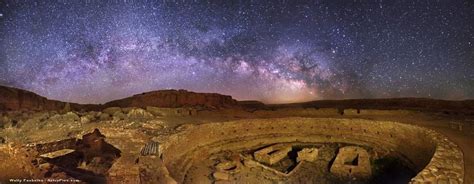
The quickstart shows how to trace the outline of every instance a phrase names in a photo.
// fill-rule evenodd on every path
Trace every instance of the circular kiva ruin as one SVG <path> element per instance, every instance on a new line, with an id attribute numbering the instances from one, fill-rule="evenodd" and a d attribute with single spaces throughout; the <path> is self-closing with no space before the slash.
<path id="1" fill-rule="evenodd" d="M 161 178 L 168 182 L 187 183 L 203 183 L 236 181 L 240 183 L 272 183 L 276 182 L 295 183 L 307 182 L 328 183 L 343 183 L 349 181 L 353 183 L 361 183 L 372 182 L 379 183 L 402 182 L 419 183 L 430 182 L 435 183 L 444 181 L 452 183 L 463 183 L 464 171 L 463 154 L 457 145 L 450 141 L 444 136 L 432 130 L 416 126 L 394 122 L 353 119 L 313 118 L 281 118 L 279 119 L 260 119 L 244 120 L 221 123 L 211 123 L 192 126 L 180 127 L 180 132 L 169 136 L 159 141 L 159 156 Z"/>

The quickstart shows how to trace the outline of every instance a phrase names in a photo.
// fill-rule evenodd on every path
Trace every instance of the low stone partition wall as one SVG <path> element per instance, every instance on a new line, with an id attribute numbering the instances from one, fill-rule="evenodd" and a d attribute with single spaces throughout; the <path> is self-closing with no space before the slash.
<path id="1" fill-rule="evenodd" d="M 214 153 L 225 151 L 237 151 L 277 143 L 288 143 L 293 142 L 312 143 L 335 142 L 363 145 L 393 151 L 397 153 L 408 162 L 410 167 L 420 173 L 412 179 L 412 183 L 425 182 L 434 182 L 447 181 L 463 183 L 464 169 L 463 154 L 457 145 L 451 142 L 444 136 L 432 130 L 412 125 L 393 122 L 356 119 L 312 118 L 279 118 L 277 119 L 261 119 L 243 120 L 219 123 L 212 123 L 186 127 L 180 132 L 170 136 L 166 140 L 162 140 L 160 151 L 163 162 L 170 174 L 178 183 L 182 183 L 188 170 L 192 166 L 193 160 L 205 159 Z"/>

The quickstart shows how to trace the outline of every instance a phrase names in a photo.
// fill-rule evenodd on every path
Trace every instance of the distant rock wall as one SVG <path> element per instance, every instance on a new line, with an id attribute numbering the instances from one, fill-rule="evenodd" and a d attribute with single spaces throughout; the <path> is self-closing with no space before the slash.
<path id="1" fill-rule="evenodd" d="M 222 95 L 214 93 L 197 93 L 184 90 L 162 90 L 135 95 L 131 97 L 109 102 L 104 105 L 110 107 L 135 107 L 146 108 L 147 106 L 164 107 L 177 107 L 200 106 L 218 108 L 238 106 L 237 101 L 230 96 Z"/>
<path id="2" fill-rule="evenodd" d="M 23 109 L 34 110 L 58 110 L 64 108 L 66 103 L 58 101 L 53 100 L 49 100 L 46 98 L 38 95 L 32 92 L 27 91 L 19 89 L 0 86 L 0 110 L 19 110 Z"/>
<path id="3" fill-rule="evenodd" d="M 274 108 L 289 107 L 287 106 L 310 108 L 339 108 L 346 109 L 350 108 L 357 109 L 376 109 L 395 110 L 399 109 L 412 110 L 432 112 L 443 112 L 447 114 L 457 114 L 474 115 L 474 100 L 468 100 L 454 101 L 434 99 L 424 98 L 388 98 L 386 99 L 359 99 L 337 100 L 322 100 L 318 101 L 306 102 L 295 104 L 291 104 L 273 105 Z"/>
<path id="4" fill-rule="evenodd" d="M 197 93 L 184 90 L 167 90 L 155 91 L 136 95 L 126 98 L 109 102 L 103 105 L 86 104 L 68 103 L 54 100 L 50 100 L 46 98 L 29 91 L 8 87 L 0 86 L 0 111 L 21 110 L 63 110 L 67 108 L 67 110 L 65 111 L 74 110 L 78 111 L 83 110 L 89 111 L 94 110 L 94 111 L 110 107 L 136 107 L 145 108 L 148 106 L 172 108 L 181 107 L 187 107 L 200 106 L 210 108 L 222 108 L 238 106 L 238 102 L 230 96 L 222 95 L 214 93 Z"/>
<path id="5" fill-rule="evenodd" d="M 402 155 L 410 163 L 410 167 L 419 173 L 411 182 L 447 181 L 450 180 L 462 183 L 464 175 L 463 154 L 459 147 L 440 134 L 428 129 L 416 126 L 392 122 L 349 119 L 305 118 L 280 118 L 274 119 L 243 120 L 221 123 L 212 123 L 182 128 L 180 132 L 163 141 L 161 151 L 163 160 L 170 173 L 178 182 L 182 181 L 194 159 L 204 159 L 211 154 L 227 150 L 238 150 L 270 144 L 288 142 L 304 142 L 309 143 L 332 142 L 340 142 L 353 144 L 364 145 L 392 150 Z"/>
<path id="6" fill-rule="evenodd" d="M 0 86 L 0 111 L 8 111 L 27 110 L 31 110 L 58 111 L 63 110 L 67 111 L 74 110 L 78 111 L 83 110 L 89 111 L 92 110 L 97 110 L 101 109 L 101 105 L 88 104 L 84 104 L 70 103 L 53 100 L 48 99 L 32 92 L 20 89 L 2 86 Z"/>

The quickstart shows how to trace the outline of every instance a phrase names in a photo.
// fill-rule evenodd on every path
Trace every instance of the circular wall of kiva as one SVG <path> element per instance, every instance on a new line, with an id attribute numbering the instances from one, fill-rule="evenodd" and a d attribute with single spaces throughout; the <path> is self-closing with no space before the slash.
<path id="1" fill-rule="evenodd" d="M 463 155 L 458 146 L 441 134 L 429 129 L 407 124 L 393 122 L 356 119 L 311 118 L 281 118 L 277 119 L 255 119 L 181 127 L 179 132 L 161 141 L 160 154 L 163 162 L 171 177 L 179 183 L 201 183 L 234 181 L 241 183 L 273 183 L 278 182 L 297 183 L 306 182 L 329 183 L 344 183 L 350 181 L 354 183 L 411 183 L 438 182 L 463 183 L 464 171 Z"/>

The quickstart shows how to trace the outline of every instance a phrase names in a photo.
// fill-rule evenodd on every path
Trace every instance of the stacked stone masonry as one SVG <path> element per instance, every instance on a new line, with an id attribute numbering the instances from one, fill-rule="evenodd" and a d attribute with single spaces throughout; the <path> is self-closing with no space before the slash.
<path id="1" fill-rule="evenodd" d="M 368 178 L 371 176 L 371 171 L 369 155 L 366 150 L 362 148 L 354 146 L 345 146 L 347 147 L 340 148 L 337 156 L 335 160 L 330 169 L 331 173 L 341 176 L 345 177 Z"/>
<path id="2" fill-rule="evenodd" d="M 420 173 L 412 179 L 411 183 L 433 182 L 433 183 L 445 181 L 456 183 L 463 183 L 464 171 L 463 154 L 459 147 L 437 132 L 417 126 L 393 122 L 352 119 L 306 118 L 279 118 L 277 119 L 263 119 L 243 120 L 221 123 L 212 123 L 189 127 L 182 131 L 169 137 L 161 143 L 163 163 L 172 176 L 178 183 L 182 182 L 194 159 L 199 158 L 206 159 L 209 155 L 227 150 L 237 150 L 280 143 L 300 142 L 306 143 L 338 142 L 382 148 L 396 152 L 405 157 L 411 168 Z"/>
<path id="3" fill-rule="evenodd" d="M 281 145 L 273 145 L 258 151 L 254 153 L 254 156 L 257 161 L 265 163 L 269 165 L 272 165 L 278 162 L 282 159 L 286 157 L 289 151 L 290 152 L 292 149 L 292 147 L 288 145 L 283 145 L 279 144 Z"/>

